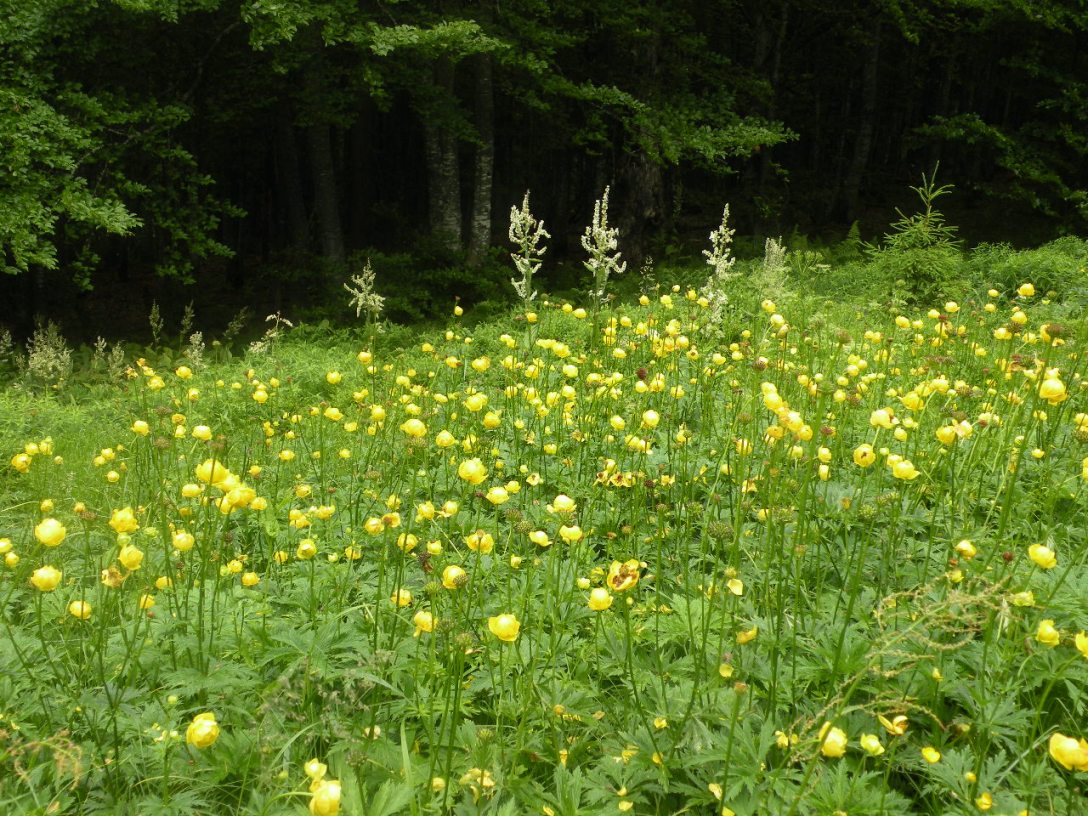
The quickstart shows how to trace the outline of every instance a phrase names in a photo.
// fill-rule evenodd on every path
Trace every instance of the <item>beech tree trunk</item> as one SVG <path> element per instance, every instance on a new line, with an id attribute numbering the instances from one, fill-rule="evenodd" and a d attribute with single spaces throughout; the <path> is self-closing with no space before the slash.
<path id="1" fill-rule="evenodd" d="M 310 161 L 314 196 L 314 209 L 322 254 L 328 260 L 339 263 L 344 261 L 346 257 L 331 142 L 331 127 L 326 124 L 316 124 L 308 128 Z"/>
<path id="2" fill-rule="evenodd" d="M 477 133 L 480 141 L 476 148 L 474 166 L 473 199 L 468 252 L 469 266 L 479 266 L 491 243 L 492 221 L 492 195 L 495 152 L 494 139 L 494 110 L 492 64 L 490 54 L 479 54 L 476 59 L 475 96 L 475 112 Z"/>
<path id="3" fill-rule="evenodd" d="M 861 109 L 852 160 L 843 183 L 842 194 L 842 203 L 846 222 L 856 221 L 861 183 L 868 165 L 874 134 L 877 105 L 878 83 L 878 69 L 880 50 L 881 22 L 878 16 L 873 22 L 870 34 L 870 42 L 862 72 L 861 85 Z"/>
<path id="4" fill-rule="evenodd" d="M 286 229 L 289 245 L 295 249 L 304 249 L 309 241 L 309 231 L 305 208 L 304 188 L 299 165 L 297 142 L 289 110 L 284 109 L 278 119 L 275 140 L 277 184 L 282 197 L 283 212 L 286 220 Z"/>
<path id="5" fill-rule="evenodd" d="M 425 117 L 425 150 L 428 173 L 430 231 L 450 252 L 459 252 L 461 248 L 462 222 L 460 202 L 460 176 L 458 158 L 458 140 L 455 134 L 438 116 L 430 115 Z M 439 58 L 434 65 L 434 82 L 440 94 L 453 95 L 455 70 L 454 65 L 448 58 Z"/>

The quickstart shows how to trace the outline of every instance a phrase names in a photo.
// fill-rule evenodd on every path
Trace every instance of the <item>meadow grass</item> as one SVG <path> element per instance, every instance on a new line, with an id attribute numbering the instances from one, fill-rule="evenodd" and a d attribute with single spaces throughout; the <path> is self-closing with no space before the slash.
<path id="1" fill-rule="evenodd" d="M 716 306 L 717 321 L 697 292 L 677 289 L 599 308 L 549 302 L 470 329 L 461 316 L 406 350 L 282 338 L 258 354 L 194 366 L 170 358 L 134 361 L 122 381 L 75 390 L 10 388 L 1 396 L 0 437 L 8 462 L 0 487 L 0 805 L 6 813 L 489 814 L 1082 814 L 1088 757 L 1088 599 L 1084 518 L 1088 431 L 1081 353 L 1088 325 L 1026 286 L 899 313 L 811 299 Z"/>

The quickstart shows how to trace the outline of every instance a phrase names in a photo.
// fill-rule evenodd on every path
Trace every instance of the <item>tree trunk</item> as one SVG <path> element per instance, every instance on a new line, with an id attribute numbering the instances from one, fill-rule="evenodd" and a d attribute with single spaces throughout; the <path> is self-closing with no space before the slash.
<path id="1" fill-rule="evenodd" d="M 314 194 L 314 208 L 322 254 L 326 259 L 341 264 L 346 256 L 340 213 L 331 141 L 331 127 L 326 124 L 314 124 L 308 130 L 310 160 Z"/>
<path id="2" fill-rule="evenodd" d="M 440 121 L 440 116 L 425 114 L 425 150 L 428 172 L 430 232 L 451 252 L 459 252 L 461 248 L 462 223 L 460 201 L 460 180 L 458 156 L 458 138 L 448 125 Z M 439 93 L 451 99 L 454 92 L 454 64 L 446 57 L 438 59 L 434 67 L 434 81 Z"/>
<path id="3" fill-rule="evenodd" d="M 274 143 L 276 156 L 276 179 L 282 203 L 288 241 L 292 249 L 304 249 L 309 243 L 309 230 L 306 216 L 304 190 L 299 164 L 297 143 L 289 109 L 284 108 L 278 118 Z"/>
<path id="4" fill-rule="evenodd" d="M 490 54 L 479 54 L 476 59 L 475 108 L 477 133 L 480 141 L 476 149 L 475 157 L 473 191 L 473 206 L 470 229 L 468 260 L 470 266 L 478 266 L 484 257 L 491 243 L 492 213 L 492 190 L 495 152 L 494 139 L 494 109 L 492 66 Z"/>
<path id="5" fill-rule="evenodd" d="M 849 223 L 856 220 L 861 185 L 868 163 L 872 145 L 876 118 L 878 86 L 878 69 L 880 50 L 881 21 L 878 16 L 872 24 L 871 39 L 862 72 L 861 85 L 861 110 L 852 160 L 843 183 L 841 199 L 845 222 Z"/>

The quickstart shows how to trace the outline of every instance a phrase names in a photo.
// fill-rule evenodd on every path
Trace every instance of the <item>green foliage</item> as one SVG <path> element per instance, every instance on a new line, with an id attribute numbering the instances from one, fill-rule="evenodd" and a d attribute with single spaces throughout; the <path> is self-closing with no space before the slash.
<path id="1" fill-rule="evenodd" d="M 923 209 L 909 216 L 897 209 L 900 219 L 891 225 L 891 232 L 886 234 L 882 245 L 868 247 L 868 255 L 877 275 L 885 279 L 903 281 L 915 303 L 928 302 L 939 296 L 942 292 L 955 290 L 960 283 L 957 277 L 961 264 L 962 255 L 956 227 L 948 224 L 942 212 L 934 206 L 934 201 L 952 191 L 952 185 L 935 186 L 935 170 L 928 178 L 923 174 L 922 185 L 912 188 L 918 196 Z"/>

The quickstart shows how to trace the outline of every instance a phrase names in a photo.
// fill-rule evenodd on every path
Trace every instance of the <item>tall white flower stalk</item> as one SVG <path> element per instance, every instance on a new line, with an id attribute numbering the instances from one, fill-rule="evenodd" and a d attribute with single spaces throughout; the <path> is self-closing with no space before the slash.
<path id="1" fill-rule="evenodd" d="M 510 215 L 509 240 L 519 248 L 510 255 L 521 279 L 511 278 L 511 282 L 517 294 L 527 308 L 537 294 L 532 285 L 533 276 L 539 271 L 546 248 L 541 243 L 543 239 L 552 237 L 544 228 L 543 220 L 539 221 L 533 217 L 529 205 L 529 193 L 527 190 L 520 209 L 512 205 Z"/>
<path id="2" fill-rule="evenodd" d="M 590 258 L 582 263 L 593 276 L 593 289 L 591 294 L 599 305 L 607 300 L 606 284 L 610 276 L 622 274 L 626 269 L 626 262 L 620 262 L 621 253 L 617 252 L 619 230 L 608 225 L 609 188 L 607 186 L 601 199 L 596 201 L 591 225 L 587 227 L 581 243 Z"/>
<path id="3" fill-rule="evenodd" d="M 729 204 L 725 204 L 720 227 L 709 234 L 711 249 L 702 251 L 712 271 L 703 289 L 703 295 L 709 302 L 710 319 L 713 324 L 719 322 L 729 301 L 727 290 L 730 282 L 737 274 L 731 271 L 736 259 L 731 256 L 730 247 L 735 230 L 728 227 L 730 212 Z"/>

